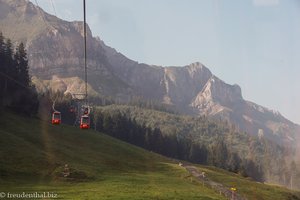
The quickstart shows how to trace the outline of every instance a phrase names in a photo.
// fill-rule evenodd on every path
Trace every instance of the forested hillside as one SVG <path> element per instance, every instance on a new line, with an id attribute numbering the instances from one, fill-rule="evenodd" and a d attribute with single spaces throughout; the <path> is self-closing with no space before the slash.
<path id="1" fill-rule="evenodd" d="M 266 181 L 280 183 L 289 186 L 292 180 L 294 187 L 298 186 L 300 175 L 294 161 L 286 159 L 291 152 L 290 151 L 262 137 L 249 136 L 247 133 L 238 131 L 234 125 L 218 120 L 210 120 L 205 117 L 197 117 L 183 116 L 131 106 L 126 106 L 110 105 L 112 106 L 97 107 L 94 114 L 95 128 L 97 130 L 105 132 L 112 136 L 153 151 L 175 158 L 191 161 L 197 163 L 212 165 L 218 167 L 241 174 L 245 176 L 249 176 L 258 181 Z"/>

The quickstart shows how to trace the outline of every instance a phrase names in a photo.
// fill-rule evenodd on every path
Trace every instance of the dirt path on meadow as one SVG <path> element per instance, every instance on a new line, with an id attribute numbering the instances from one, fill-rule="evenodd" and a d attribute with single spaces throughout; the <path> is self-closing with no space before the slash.
<path id="1" fill-rule="evenodd" d="M 195 166 L 187 165 L 183 165 L 184 168 L 194 177 L 199 181 L 200 181 L 207 186 L 211 187 L 213 189 L 222 195 L 231 200 L 247 200 L 247 199 L 236 192 L 232 193 L 232 191 L 228 188 L 219 183 L 213 181 L 208 178 L 203 172 L 199 172 L 197 168 Z"/>

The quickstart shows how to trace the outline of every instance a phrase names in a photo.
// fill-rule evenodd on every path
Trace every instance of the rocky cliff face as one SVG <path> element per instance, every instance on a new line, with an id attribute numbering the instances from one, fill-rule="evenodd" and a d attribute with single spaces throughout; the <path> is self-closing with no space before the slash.
<path id="1" fill-rule="evenodd" d="M 286 119 L 279 113 L 243 99 L 241 89 L 238 85 L 229 85 L 211 73 L 210 70 L 198 62 L 186 66 L 178 67 L 169 67 L 151 66 L 144 64 L 140 64 L 127 58 L 113 49 L 107 46 L 102 42 L 109 64 L 110 63 L 114 73 L 123 81 L 127 83 L 136 93 L 146 98 L 155 99 L 166 104 L 174 105 L 179 111 L 185 114 L 200 115 L 204 115 L 219 119 L 227 120 L 236 125 L 239 129 L 260 137 L 269 137 L 281 143 L 295 143 L 297 133 L 300 132 L 299 126 Z"/>
<path id="2" fill-rule="evenodd" d="M 88 81 L 92 91 L 117 98 L 123 101 L 128 101 L 133 96 L 141 96 L 147 99 L 154 99 L 166 104 L 172 105 L 184 114 L 201 115 L 225 119 L 235 124 L 239 128 L 252 134 L 266 135 L 280 141 L 288 141 L 293 142 L 300 127 L 286 119 L 278 113 L 243 99 L 241 89 L 238 85 L 230 85 L 213 75 L 208 68 L 198 62 L 186 66 L 172 67 L 151 66 L 146 64 L 141 64 L 129 59 L 114 49 L 106 45 L 99 38 L 93 37 L 90 29 L 88 28 L 87 38 L 88 74 Z M 28 51 L 30 70 L 32 75 L 45 80 L 48 87 L 53 87 L 68 92 L 73 92 L 72 87 L 78 92 L 83 76 L 83 22 L 67 22 L 50 15 L 26 0 L 0 0 L 0 28 L 4 35 L 16 41 L 25 43 Z M 74 81 L 78 82 L 74 88 Z"/>
<path id="3" fill-rule="evenodd" d="M 164 99 L 167 103 L 169 101 L 177 106 L 177 104 L 182 106 L 189 105 L 195 96 L 201 91 L 202 91 L 207 82 L 213 74 L 204 66 L 198 62 L 197 63 L 193 63 L 187 66 L 181 67 L 165 67 L 164 72 L 163 84 L 165 91 Z"/>
<path id="4" fill-rule="evenodd" d="M 202 89 L 193 100 L 190 105 L 207 115 L 213 115 L 219 112 L 217 111 L 219 110 L 210 109 L 211 106 L 216 105 L 222 105 L 224 108 L 227 107 L 229 108 L 234 106 L 243 102 L 243 100 L 241 92 L 241 88 L 237 85 L 229 85 L 224 82 L 218 78 L 214 76 L 211 76 Z"/>
<path id="5" fill-rule="evenodd" d="M 47 13 L 27 0 L 0 0 L 0 7 L 1 11 L 0 26 L 4 36 L 9 37 L 16 42 L 22 42 L 26 44 L 31 75 L 46 80 L 52 80 L 54 75 L 59 78 L 76 77 L 83 79 L 84 75 L 83 26 L 83 22 L 68 22 L 60 19 Z M 92 37 L 91 30 L 87 26 L 87 38 L 88 60 L 87 64 L 89 77 L 88 78 L 89 83 L 97 91 L 102 94 L 112 96 L 120 96 L 124 98 L 131 93 L 130 88 L 116 76 L 112 73 L 110 65 L 107 60 L 104 50 L 99 39 Z M 109 85 L 107 83 L 114 83 Z"/>

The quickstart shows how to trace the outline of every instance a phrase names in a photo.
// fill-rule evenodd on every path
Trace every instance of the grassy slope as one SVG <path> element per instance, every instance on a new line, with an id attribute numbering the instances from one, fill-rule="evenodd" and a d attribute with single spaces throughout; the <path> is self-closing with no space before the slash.
<path id="1" fill-rule="evenodd" d="M 269 200 L 296 199 L 300 199 L 300 192 L 293 191 L 293 192 L 283 187 L 264 184 L 252 181 L 250 179 L 242 177 L 236 174 L 220 169 L 214 167 L 198 166 L 199 171 L 205 172 L 207 176 L 212 180 L 216 182 L 222 183 L 225 187 L 229 188 L 233 187 L 237 189 L 237 192 L 248 199 L 255 200 Z"/>
<path id="2" fill-rule="evenodd" d="M 92 131 L 83 131 L 67 126 L 53 126 L 48 123 L 30 119 L 24 119 L 10 114 L 0 116 L 0 158 L 0 192 L 38 192 L 51 191 L 57 193 L 62 199 L 208 199 L 225 199 L 212 190 L 195 181 L 191 182 L 186 171 L 181 167 L 166 158 Z M 228 186 L 237 185 L 241 193 L 252 199 L 288 199 L 293 195 L 286 189 L 271 186 L 267 186 L 246 180 L 221 170 L 210 168 L 201 168 L 202 171 L 206 171 L 209 177 Z M 89 178 L 82 182 L 77 181 L 69 182 L 56 179 L 54 175 L 66 162 L 72 168 L 85 173 Z M 261 196 L 258 198 L 256 194 Z"/>
<path id="3" fill-rule="evenodd" d="M 30 119 L 25 119 L 8 114 L 5 117 L 1 116 L 0 129 L 0 191 L 9 192 L 38 192 L 51 191 L 57 193 L 62 199 L 223 199 L 218 194 L 196 182 L 190 182 L 187 172 L 176 164 L 165 158 L 93 131 L 82 131 L 76 128 L 65 126 L 53 126 L 48 123 Z M 55 178 L 54 173 L 60 169 L 67 163 L 72 168 L 85 173 L 89 178 L 82 182 L 75 181 L 69 182 Z"/>

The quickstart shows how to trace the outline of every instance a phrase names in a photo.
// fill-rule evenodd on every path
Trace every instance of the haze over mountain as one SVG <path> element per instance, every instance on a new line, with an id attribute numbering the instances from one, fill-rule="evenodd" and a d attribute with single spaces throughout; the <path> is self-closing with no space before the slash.
<path id="1" fill-rule="evenodd" d="M 225 120 L 235 124 L 239 129 L 255 135 L 266 136 L 282 143 L 294 143 L 300 130 L 299 126 L 285 118 L 279 113 L 243 99 L 241 89 L 238 85 L 229 85 L 211 73 L 209 69 L 202 64 L 197 62 L 183 66 L 169 66 L 165 67 L 149 65 L 133 61 L 105 44 L 99 37 L 93 37 L 91 30 L 87 28 L 88 81 L 91 89 L 94 93 L 113 97 L 125 103 L 135 96 L 140 96 L 145 99 L 158 101 L 162 103 L 174 106 L 177 110 L 184 114 L 196 115 L 204 115 Z M 50 87 L 67 92 L 78 92 L 83 91 L 83 23 L 78 21 L 72 22 L 67 22 L 47 13 L 27 0 L 0 0 L 0 30 L 5 36 L 9 36 L 14 41 L 25 42 L 28 53 L 30 71 L 39 89 L 44 90 Z"/>

